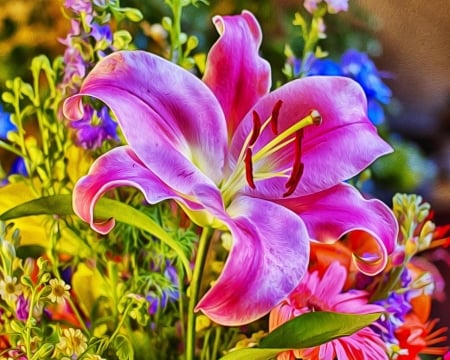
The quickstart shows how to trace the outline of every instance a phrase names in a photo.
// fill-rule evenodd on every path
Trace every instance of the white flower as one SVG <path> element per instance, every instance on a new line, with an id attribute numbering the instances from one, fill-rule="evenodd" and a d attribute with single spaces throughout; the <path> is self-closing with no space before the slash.
<path id="1" fill-rule="evenodd" d="M 69 328 L 63 330 L 59 343 L 57 344 L 57 348 L 60 352 L 69 356 L 78 356 L 84 352 L 87 348 L 87 339 L 80 329 Z"/>
<path id="2" fill-rule="evenodd" d="M 4 280 L 0 280 L 0 296 L 7 302 L 15 302 L 17 298 L 22 292 L 22 286 L 19 284 L 17 284 L 17 277 L 5 276 Z"/>
<path id="3" fill-rule="evenodd" d="M 51 292 L 48 296 L 50 300 L 54 303 L 56 302 L 60 304 L 64 303 L 64 300 L 70 296 L 69 292 L 70 288 L 71 287 L 62 280 L 58 279 L 50 279 L 49 283 L 51 287 Z"/>

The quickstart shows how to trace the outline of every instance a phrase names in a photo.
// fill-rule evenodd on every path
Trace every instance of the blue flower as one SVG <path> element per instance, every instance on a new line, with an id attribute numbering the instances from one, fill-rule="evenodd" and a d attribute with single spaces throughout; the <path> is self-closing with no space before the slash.
<path id="1" fill-rule="evenodd" d="M 153 290 L 147 294 L 146 299 L 149 303 L 149 308 L 148 310 L 150 315 L 153 315 L 157 313 L 159 309 L 163 309 L 167 306 L 169 302 L 178 300 L 179 296 L 178 275 L 176 269 L 168 262 L 164 271 L 164 277 L 168 280 L 169 284 L 168 286 L 159 288 L 157 292 Z M 156 271 L 160 271 L 157 268 Z"/>
<path id="2" fill-rule="evenodd" d="M 8 140 L 7 136 L 9 132 L 13 131 L 17 131 L 16 125 L 11 122 L 11 114 L 3 111 L 2 105 L 0 103 L 0 140 Z M 26 176 L 28 175 L 25 164 L 24 159 L 18 156 L 13 162 L 6 177 L 0 179 L 0 187 L 8 184 L 8 176 L 14 174 L 20 174 Z"/>
<path id="3" fill-rule="evenodd" d="M 3 109 L 2 105 L 0 103 L 0 140 L 7 140 L 7 135 L 9 131 L 16 131 L 17 129 L 15 125 L 11 122 L 11 114 L 7 112 L 4 112 Z"/>

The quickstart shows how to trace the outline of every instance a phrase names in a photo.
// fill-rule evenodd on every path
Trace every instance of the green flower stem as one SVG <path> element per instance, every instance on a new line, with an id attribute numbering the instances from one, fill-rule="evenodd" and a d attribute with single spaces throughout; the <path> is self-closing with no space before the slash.
<path id="1" fill-rule="evenodd" d="M 33 322 L 34 318 L 33 315 L 33 311 L 36 304 L 36 299 L 40 298 L 44 288 L 40 289 L 39 290 L 38 286 L 32 288 L 30 300 L 29 305 L 29 311 L 27 319 L 25 325 L 26 329 L 24 341 L 25 345 L 26 358 L 31 360 L 33 356 L 31 346 L 31 331 L 34 325 Z"/>
<path id="2" fill-rule="evenodd" d="M 183 6 L 179 0 L 174 0 L 170 2 L 173 15 L 173 24 L 170 32 L 171 44 L 170 49 L 171 53 L 170 57 L 172 62 L 175 62 L 179 64 L 182 62 L 183 53 L 182 52 L 180 40 L 181 30 L 181 22 L 182 10 Z"/>
<path id="3" fill-rule="evenodd" d="M 86 325 L 84 320 L 81 315 L 71 297 L 67 298 L 69 299 L 66 299 L 68 302 L 73 311 L 76 318 L 80 324 L 84 333 L 87 335 L 89 334 L 89 330 Z"/>
<path id="4" fill-rule="evenodd" d="M 185 304 L 184 303 L 184 298 L 183 296 L 179 296 L 178 307 L 179 314 L 181 326 L 181 337 L 185 338 L 185 319 L 184 308 Z M 183 266 L 179 264 L 177 264 L 178 283 L 178 287 L 179 289 L 183 289 L 183 285 L 184 276 L 181 275 L 185 272 L 183 272 Z"/>
<path id="5" fill-rule="evenodd" d="M 216 328 L 215 326 L 215 337 L 213 345 L 212 355 L 211 358 L 214 359 L 218 358 L 219 356 L 218 352 L 221 335 L 222 328 L 221 326 L 217 326 Z"/>
<path id="6" fill-rule="evenodd" d="M 23 153 L 19 150 L 7 143 L 1 140 L 0 141 L 0 148 L 2 148 L 20 157 L 25 157 L 25 154 Z"/>
<path id="7" fill-rule="evenodd" d="M 190 289 L 190 295 L 188 307 L 186 337 L 186 360 L 195 360 L 195 326 L 196 314 L 194 313 L 194 309 L 198 301 L 201 285 L 202 276 L 211 239 L 210 232 L 211 234 L 211 228 L 203 228 L 203 230 L 199 242 Z"/>
<path id="8" fill-rule="evenodd" d="M 120 332 L 120 331 L 126 320 L 128 316 L 128 314 L 131 310 L 133 306 L 133 302 L 131 301 L 130 301 L 122 315 L 122 316 L 114 332 L 113 333 L 103 345 L 105 345 L 99 348 L 100 352 L 101 353 L 102 353 L 112 344 L 114 340 Z"/>

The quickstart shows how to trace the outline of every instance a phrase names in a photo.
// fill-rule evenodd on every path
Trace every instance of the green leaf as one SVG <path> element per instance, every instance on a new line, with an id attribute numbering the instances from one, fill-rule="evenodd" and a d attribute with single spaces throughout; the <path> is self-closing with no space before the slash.
<path id="1" fill-rule="evenodd" d="M 120 335 L 119 335 L 114 339 L 113 346 L 116 352 L 117 357 L 121 360 L 133 360 L 134 358 L 134 354 L 132 345 L 127 337 Z"/>
<path id="2" fill-rule="evenodd" d="M 133 226 L 145 231 L 159 239 L 164 243 L 175 251 L 184 266 L 188 279 L 190 279 L 192 274 L 189 261 L 179 243 L 169 236 L 163 228 L 143 213 L 129 205 L 116 200 L 105 198 L 101 198 L 96 205 L 94 213 L 95 217 L 99 219 L 105 219 L 115 218 L 116 221 Z M 23 203 L 8 210 L 0 215 L 0 220 L 5 221 L 17 218 L 36 215 L 57 215 L 61 216 L 74 215 L 72 204 L 72 196 L 68 194 L 66 195 L 57 195 L 39 198 Z"/>
<path id="3" fill-rule="evenodd" d="M 365 314 L 349 314 L 318 311 L 304 314 L 288 321 L 263 338 L 257 348 L 249 348 L 236 350 L 229 353 L 220 359 L 225 360 L 238 360 L 243 359 L 266 360 L 273 359 L 280 352 L 293 349 L 299 349 L 312 347 L 320 345 L 337 338 L 344 336 L 348 336 L 369 325 L 380 317 L 381 313 Z"/>
<path id="4" fill-rule="evenodd" d="M 287 349 L 273 349 L 251 348 L 246 348 L 244 349 L 234 350 L 221 358 L 221 360 L 246 360 L 250 359 L 255 360 L 268 360 L 275 359 L 277 354 Z"/>
<path id="5" fill-rule="evenodd" d="M 281 326 L 277 328 L 261 341 L 260 348 L 273 348 L 296 349 L 313 347 L 343 336 L 348 336 L 369 325 L 380 317 L 382 313 L 364 314 L 351 314 L 319 311 L 304 314 L 288 321 Z"/>

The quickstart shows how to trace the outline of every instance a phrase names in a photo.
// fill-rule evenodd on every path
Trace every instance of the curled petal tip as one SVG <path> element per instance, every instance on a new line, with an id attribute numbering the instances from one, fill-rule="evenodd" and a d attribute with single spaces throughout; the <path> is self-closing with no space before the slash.
<path id="1" fill-rule="evenodd" d="M 66 99 L 63 105 L 63 112 L 64 116 L 70 120 L 78 120 L 82 118 L 83 118 L 84 114 L 83 104 L 82 103 L 81 98 L 78 94 L 67 99 Z"/>
<path id="2" fill-rule="evenodd" d="M 374 276 L 378 274 L 383 271 L 387 264 L 387 255 L 385 254 L 378 256 L 374 255 L 364 256 L 360 256 L 354 253 L 352 255 L 355 264 L 359 271 L 366 275 L 370 276 Z"/>
<path id="3" fill-rule="evenodd" d="M 91 221 L 90 225 L 92 229 L 99 233 L 103 235 L 105 235 L 111 231 L 114 227 L 115 226 L 115 222 L 114 218 L 110 218 L 104 221 L 98 222 Z"/>

